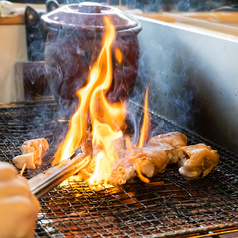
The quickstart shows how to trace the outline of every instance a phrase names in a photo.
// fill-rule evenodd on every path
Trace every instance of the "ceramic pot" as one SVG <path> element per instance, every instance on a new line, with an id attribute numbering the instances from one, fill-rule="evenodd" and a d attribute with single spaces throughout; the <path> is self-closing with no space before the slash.
<path id="1" fill-rule="evenodd" d="M 113 76 L 113 81 L 111 86 L 107 93 L 108 99 L 113 102 L 126 98 L 131 92 L 135 84 L 138 70 L 139 50 L 139 45 L 137 35 L 141 31 L 141 26 L 139 22 L 131 16 L 121 11 L 116 8 L 95 3 L 83 3 L 79 4 L 66 5 L 42 16 L 42 21 L 48 32 L 47 36 L 47 40 L 45 48 L 45 67 L 48 79 L 49 79 L 52 91 L 58 100 L 70 103 L 75 99 L 77 90 L 86 84 L 88 77 L 90 65 L 96 60 L 101 49 L 103 36 L 106 26 L 103 17 L 108 16 L 110 21 L 114 24 L 116 33 L 112 48 Z M 123 56 L 121 64 L 116 60 L 115 53 L 116 49 L 120 49 Z"/>

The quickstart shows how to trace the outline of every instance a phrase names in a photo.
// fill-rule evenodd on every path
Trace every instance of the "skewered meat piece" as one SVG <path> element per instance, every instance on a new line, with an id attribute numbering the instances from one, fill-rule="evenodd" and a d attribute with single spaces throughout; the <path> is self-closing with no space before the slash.
<path id="1" fill-rule="evenodd" d="M 204 144 L 196 144 L 198 145 L 187 146 L 179 148 L 179 151 L 183 153 L 180 155 L 181 159 L 179 164 L 180 166 L 179 170 L 180 174 L 184 176 L 185 178 L 189 180 L 196 179 L 200 177 L 204 177 L 208 174 L 215 169 L 219 162 L 219 156 L 216 150 L 212 150 L 211 147 Z"/>
<path id="2" fill-rule="evenodd" d="M 168 159 L 170 164 L 173 164 L 178 163 L 178 162 L 180 158 L 180 154 L 178 149 L 173 149 L 175 148 L 170 145 L 166 143 L 161 143 L 157 146 L 149 146 L 157 150 L 163 150 L 167 152 Z"/>
<path id="3" fill-rule="evenodd" d="M 127 163 L 131 163 L 136 171 L 138 175 L 138 176 L 142 181 L 146 183 L 150 183 L 150 181 L 151 180 L 147 179 L 152 177 L 158 173 L 160 173 L 164 172 L 169 161 L 168 159 L 167 152 L 164 150 L 157 150 L 155 146 L 155 148 L 151 147 L 142 147 L 135 149 L 126 159 Z"/>
<path id="4" fill-rule="evenodd" d="M 36 168 L 37 161 L 36 152 L 33 152 L 29 153 L 17 156 L 12 159 L 14 160 L 12 160 L 15 165 L 18 169 L 22 169 L 25 163 L 27 163 L 27 168 L 34 169 Z"/>
<path id="5" fill-rule="evenodd" d="M 168 144 L 174 148 L 177 149 L 180 147 L 188 145 L 187 144 L 187 137 L 185 134 L 178 132 L 170 132 L 170 133 L 158 135 L 154 137 L 151 138 L 148 143 L 150 147 L 151 146 L 161 146 L 164 144 Z"/>
<path id="6" fill-rule="evenodd" d="M 187 136 L 179 132 L 173 132 L 169 133 L 156 136 L 150 139 L 148 143 L 149 147 L 138 148 L 133 151 L 129 156 L 119 164 L 113 172 L 111 178 L 113 184 L 124 184 L 129 180 L 135 177 L 135 173 L 131 173 L 133 167 L 136 171 L 140 179 L 146 183 L 150 182 L 149 178 L 153 177 L 155 175 L 164 171 L 168 163 L 178 163 L 180 156 L 180 152 L 176 149 L 182 146 L 187 145 Z"/>
<path id="7" fill-rule="evenodd" d="M 164 172 L 168 163 L 168 159 L 167 152 L 163 150 L 157 150 L 157 147 L 141 147 L 132 151 L 126 158 L 121 160 L 116 164 L 114 169 L 109 180 L 110 183 L 114 185 L 122 185 L 136 177 L 136 171 L 138 176 L 142 181 L 146 183 L 150 183 L 149 179 L 158 173 Z"/>
<path id="8" fill-rule="evenodd" d="M 12 161 L 18 169 L 21 169 L 26 162 L 27 164 L 27 168 L 35 169 L 36 167 L 36 165 L 41 165 L 42 161 L 42 158 L 45 156 L 46 152 L 49 148 L 48 142 L 47 142 L 45 138 L 40 138 L 42 139 L 37 139 L 29 140 L 24 142 L 20 149 L 23 154 L 18 156 L 14 157 Z"/>
<path id="9" fill-rule="evenodd" d="M 115 171 L 114 169 L 109 179 L 109 183 L 115 185 L 121 185 L 126 183 L 136 177 L 136 173 L 135 169 L 133 165 L 129 165 L 131 166 L 124 168 L 126 167 L 120 166 L 116 166 L 116 167 Z"/>
<path id="10" fill-rule="evenodd" d="M 22 154 L 26 154 L 32 152 L 37 151 L 37 156 L 41 157 L 42 159 L 45 156 L 46 152 L 49 148 L 49 146 L 47 140 L 44 138 L 40 138 L 42 139 L 35 139 L 29 140 L 24 142 L 20 149 L 22 153 Z"/>
<path id="11" fill-rule="evenodd" d="M 183 146 L 186 146 L 187 144 L 187 136 L 179 132 L 170 132 L 170 133 L 158 135 L 154 137 L 151 138 L 148 143 L 150 147 L 158 147 L 155 149 L 159 150 L 163 150 L 167 151 L 169 162 L 171 164 L 178 163 L 179 159 L 179 152 L 177 149 Z"/>
<path id="12" fill-rule="evenodd" d="M 8 163 L 0 162 L 0 225 L 0 229 L 1 237 L 8 238 L 16 237 L 34 238 L 34 230 L 38 213 L 40 209 L 40 205 L 39 202 L 33 194 L 31 193 L 29 185 L 27 181 L 24 177 L 18 175 L 18 172 L 14 166 Z"/>

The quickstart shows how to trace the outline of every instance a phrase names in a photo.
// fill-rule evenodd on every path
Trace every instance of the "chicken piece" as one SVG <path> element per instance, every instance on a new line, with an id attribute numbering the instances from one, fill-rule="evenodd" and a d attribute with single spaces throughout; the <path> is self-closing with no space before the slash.
<path id="1" fill-rule="evenodd" d="M 24 177 L 18 175 L 18 172 L 14 166 L 8 163 L 0 162 L 0 225 L 0 229 L 1 237 L 8 238 L 13 238 L 11 237 L 20 238 L 24 237 L 27 238 L 34 238 L 34 230 L 38 213 L 40 209 L 40 205 L 39 202 L 33 194 L 31 193 L 29 185 L 27 181 Z"/>
<path id="2" fill-rule="evenodd" d="M 169 160 L 169 163 L 172 164 L 178 163 L 179 159 L 179 152 L 180 151 L 176 150 L 182 146 L 186 146 L 187 144 L 187 136 L 179 132 L 170 132 L 172 133 L 163 134 L 153 137 L 148 141 L 149 146 L 154 147 L 158 147 L 155 149 L 159 150 L 163 150 L 167 151 L 168 156 Z"/>
<path id="3" fill-rule="evenodd" d="M 12 161 L 18 169 L 22 169 L 25 163 L 27 163 L 27 168 L 34 169 L 36 168 L 36 152 L 32 152 L 30 153 L 29 153 L 21 155 L 14 157 Z"/>
<path id="4" fill-rule="evenodd" d="M 175 149 L 177 149 L 183 146 L 186 146 L 187 144 L 187 137 L 185 134 L 178 132 L 170 132 L 170 133 L 158 135 L 154 137 L 151 138 L 148 143 L 150 147 L 151 146 L 160 146 L 164 144 L 168 144 L 174 148 Z"/>
<path id="5" fill-rule="evenodd" d="M 136 149 L 131 153 L 127 159 L 129 161 L 133 164 L 136 171 L 139 177 L 142 181 L 146 183 L 150 183 L 150 181 L 151 180 L 147 179 L 152 177 L 158 173 L 160 173 L 164 172 L 169 161 L 168 159 L 167 152 L 164 150 L 157 150 L 156 148 L 150 147 L 141 147 Z"/>
<path id="6" fill-rule="evenodd" d="M 142 181 L 146 183 L 150 183 L 149 179 L 158 173 L 164 172 L 168 163 L 168 156 L 166 150 L 157 150 L 157 147 L 141 147 L 132 151 L 125 159 L 121 159 L 115 166 L 108 182 L 114 185 L 120 185 L 124 184 L 135 177 L 136 177 L 136 171 L 138 176 Z"/>
<path id="7" fill-rule="evenodd" d="M 22 169 L 23 166 L 26 162 L 27 164 L 27 168 L 35 169 L 36 167 L 36 165 L 41 165 L 42 161 L 42 158 L 45 156 L 46 152 L 49 148 L 49 146 L 47 140 L 44 138 L 40 138 L 42 139 L 37 139 L 29 140 L 24 142 L 20 149 L 22 153 L 22 155 L 17 156 L 13 158 L 13 162 L 18 169 Z"/>
<path id="8" fill-rule="evenodd" d="M 108 183 L 114 185 L 121 185 L 126 183 L 136 177 L 136 172 L 133 165 L 129 166 L 130 167 L 125 168 L 122 166 L 116 167 L 115 171 L 114 169 L 109 179 Z"/>
<path id="9" fill-rule="evenodd" d="M 211 147 L 204 144 L 196 144 L 198 145 L 187 146 L 179 148 L 180 153 L 180 157 L 181 159 L 179 165 L 181 166 L 179 169 L 180 174 L 189 180 L 196 179 L 200 177 L 204 177 L 208 174 L 215 169 L 219 162 L 219 156 L 216 150 L 212 150 Z"/>
<path id="10" fill-rule="evenodd" d="M 37 156 L 43 158 L 45 156 L 46 152 L 49 148 L 49 146 L 47 140 L 44 138 L 40 138 L 42 139 L 35 139 L 29 140 L 24 142 L 20 149 L 23 155 L 24 154 L 25 154 L 36 151 L 37 152 Z"/>
<path id="11" fill-rule="evenodd" d="M 173 150 L 169 150 L 165 151 L 167 152 L 167 155 L 169 160 L 169 164 L 177 164 L 179 161 L 181 156 L 181 152 L 177 149 L 171 149 Z"/>

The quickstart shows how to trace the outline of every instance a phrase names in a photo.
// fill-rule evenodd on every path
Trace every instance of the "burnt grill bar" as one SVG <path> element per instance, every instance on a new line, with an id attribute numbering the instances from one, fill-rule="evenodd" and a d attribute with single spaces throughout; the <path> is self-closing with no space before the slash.
<path id="1" fill-rule="evenodd" d="M 217 149 L 220 156 L 220 163 L 216 171 L 203 179 L 194 181 L 187 181 L 180 176 L 177 166 L 171 166 L 163 173 L 153 178 L 151 182 L 164 181 L 164 186 L 147 186 L 139 180 L 132 184 L 109 188 L 99 191 L 91 190 L 85 183 L 77 181 L 77 177 L 72 177 L 68 185 L 56 187 L 40 199 L 41 205 L 41 211 L 38 217 L 36 237 L 123 237 L 149 236 L 163 237 L 190 234 L 206 234 L 210 231 L 228 228 L 234 228 L 238 226 L 238 156 L 209 141 L 196 135 L 157 115 L 152 112 L 152 129 L 158 128 L 158 133 L 166 133 L 172 131 L 179 131 L 188 135 L 188 144 L 205 143 L 211 145 L 213 149 Z M 11 162 L 12 158 L 20 153 L 19 149 L 24 140 L 35 138 L 44 137 L 49 141 L 51 150 L 44 159 L 41 170 L 45 170 L 50 167 L 51 159 L 59 143 L 57 139 L 63 127 L 67 127 L 67 122 L 55 119 L 54 115 L 58 108 L 54 102 L 49 101 L 38 104 L 28 104 L 0 109 L 0 160 Z M 24 174 L 28 179 L 43 171 L 38 170 L 34 171 L 28 169 Z M 142 115 L 142 108 L 135 104 L 131 103 L 129 108 Z"/>

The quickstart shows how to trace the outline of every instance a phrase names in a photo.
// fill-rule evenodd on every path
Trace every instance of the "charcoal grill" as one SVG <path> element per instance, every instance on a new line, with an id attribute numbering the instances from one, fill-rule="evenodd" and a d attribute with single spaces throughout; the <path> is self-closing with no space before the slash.
<path id="1" fill-rule="evenodd" d="M 158 128 L 158 133 L 166 133 L 172 131 L 179 131 L 188 135 L 188 144 L 194 144 L 203 142 L 211 145 L 213 149 L 217 149 L 220 156 L 220 163 L 216 171 L 203 179 L 196 181 L 186 181 L 180 175 L 176 166 L 169 166 L 165 173 L 153 178 L 151 182 L 164 181 L 164 186 L 154 186 L 146 185 L 138 180 L 134 183 L 105 189 L 101 191 L 91 190 L 85 183 L 77 181 L 75 177 L 71 177 L 69 185 L 58 186 L 40 199 L 41 210 L 39 214 L 35 233 L 36 237 L 129 237 L 154 236 L 159 237 L 184 235 L 205 235 L 212 231 L 214 232 L 224 230 L 235 229 L 238 225 L 238 164 L 238 156 L 205 139 L 200 137 L 157 115 L 152 112 L 152 128 Z M 10 162 L 12 158 L 20 153 L 19 149 L 24 140 L 35 138 L 44 137 L 49 141 L 50 150 L 44 159 L 42 168 L 35 171 L 29 169 L 23 173 L 25 177 L 30 178 L 50 166 L 51 159 L 58 145 L 58 128 L 67 127 L 67 120 L 55 120 L 55 113 L 58 109 L 54 101 L 49 100 L 45 102 L 20 105 L 9 105 L 9 107 L 0 108 L 0 160 Z M 142 114 L 142 107 L 131 102 L 130 109 Z"/>

